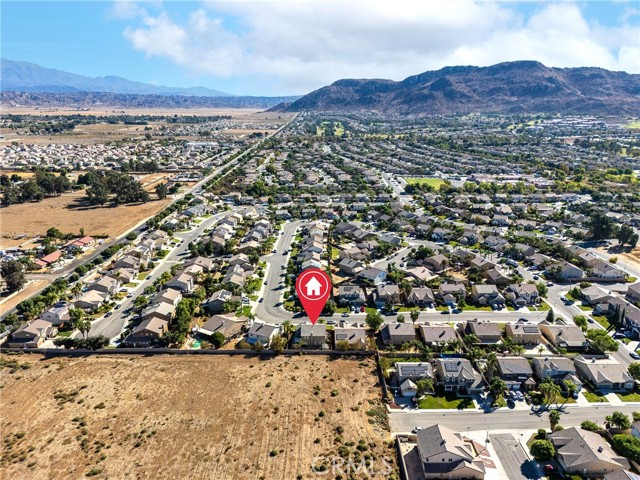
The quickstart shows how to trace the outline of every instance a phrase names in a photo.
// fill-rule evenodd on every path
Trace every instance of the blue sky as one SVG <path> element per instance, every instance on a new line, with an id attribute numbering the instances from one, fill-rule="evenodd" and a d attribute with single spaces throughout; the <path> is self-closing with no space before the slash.
<path id="1" fill-rule="evenodd" d="M 195 2 L 1 1 L 1 57 L 21 60 L 88 76 L 115 75 L 138 81 L 175 86 L 205 86 L 236 94 L 273 95 L 302 94 L 344 77 L 369 77 L 400 79 L 419 72 L 455 64 L 486 65 L 509 60 L 536 59 L 550 66 L 594 66 L 640 73 L 640 2 L 613 1 L 555 2 L 506 2 L 462 0 L 413 2 L 377 0 L 331 1 L 213 1 Z"/>

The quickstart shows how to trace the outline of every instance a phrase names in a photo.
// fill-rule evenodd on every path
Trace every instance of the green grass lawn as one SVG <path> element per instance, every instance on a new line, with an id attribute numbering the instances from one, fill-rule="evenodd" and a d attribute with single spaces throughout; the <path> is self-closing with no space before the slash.
<path id="1" fill-rule="evenodd" d="M 435 190 L 439 189 L 441 185 L 445 183 L 443 179 L 437 178 L 430 178 L 414 177 L 404 178 L 404 180 L 410 185 L 422 183 L 432 186 Z"/>
<path id="2" fill-rule="evenodd" d="M 336 260 L 339 258 L 339 254 L 340 252 L 336 247 L 332 247 L 331 252 L 331 256 L 332 260 Z"/>
<path id="3" fill-rule="evenodd" d="M 633 392 L 629 393 L 617 393 L 617 395 L 622 401 L 629 402 L 640 402 L 640 393 L 636 392 Z"/>
<path id="4" fill-rule="evenodd" d="M 557 395 L 556 394 L 555 400 L 550 403 L 561 405 L 565 403 L 568 404 L 575 404 L 576 400 L 570 397 L 567 397 L 561 394 Z"/>
<path id="5" fill-rule="evenodd" d="M 607 398 L 603 395 L 591 391 L 587 391 L 587 390 L 583 388 L 582 392 L 585 398 L 591 403 L 597 403 L 608 402 Z"/>
<path id="6" fill-rule="evenodd" d="M 603 327 L 606 329 L 610 328 L 610 324 L 606 316 L 596 315 L 592 315 L 592 318 L 597 322 Z"/>
<path id="7" fill-rule="evenodd" d="M 424 409 L 458 409 L 473 408 L 473 402 L 469 399 L 459 398 L 454 394 L 450 393 L 446 393 L 445 395 L 429 395 L 419 401 L 419 408 Z"/>
<path id="8" fill-rule="evenodd" d="M 235 314 L 238 316 L 243 316 L 248 317 L 251 313 L 251 306 L 249 305 L 245 305 Z"/>
<path id="9" fill-rule="evenodd" d="M 462 307 L 457 307 L 464 311 L 493 311 L 493 309 L 489 306 L 480 306 L 470 305 L 466 305 Z"/>
<path id="10" fill-rule="evenodd" d="M 582 305 L 578 305 L 579 308 L 583 311 L 591 311 L 593 308 L 589 306 Z"/>
<path id="11" fill-rule="evenodd" d="M 67 338 L 71 336 L 73 332 L 73 330 L 67 330 L 63 331 L 59 331 L 56 336 L 56 338 Z"/>
<path id="12" fill-rule="evenodd" d="M 130 282 L 126 283 L 122 286 L 132 288 L 137 286 L 138 284 L 134 282 Z"/>
<path id="13" fill-rule="evenodd" d="M 377 309 L 372 307 L 365 307 L 365 313 L 373 313 L 377 312 Z"/>
<path id="14" fill-rule="evenodd" d="M 144 273 L 140 273 L 137 277 L 138 280 L 143 280 L 151 273 L 149 272 L 142 272 Z"/>
<path id="15" fill-rule="evenodd" d="M 635 120 L 625 125 L 626 128 L 633 129 L 640 129 L 640 120 Z"/>
<path id="16" fill-rule="evenodd" d="M 203 219 L 197 219 L 193 221 L 193 223 L 198 224 L 202 223 Z"/>

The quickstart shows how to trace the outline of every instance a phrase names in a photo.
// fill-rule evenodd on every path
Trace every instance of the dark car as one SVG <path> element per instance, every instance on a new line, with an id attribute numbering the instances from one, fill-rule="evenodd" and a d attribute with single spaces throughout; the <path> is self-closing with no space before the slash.
<path id="1" fill-rule="evenodd" d="M 553 473 L 557 471 L 556 467 L 550 464 L 546 465 L 543 467 L 545 473 Z"/>

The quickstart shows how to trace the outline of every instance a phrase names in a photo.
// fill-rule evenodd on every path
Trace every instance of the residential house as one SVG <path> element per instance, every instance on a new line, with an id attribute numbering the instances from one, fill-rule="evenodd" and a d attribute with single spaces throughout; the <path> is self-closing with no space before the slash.
<path id="1" fill-rule="evenodd" d="M 554 346 L 574 351 L 581 351 L 589 348 L 589 343 L 579 326 L 567 324 L 559 320 L 554 323 L 550 323 L 545 320 L 537 324 L 541 332 Z"/>
<path id="2" fill-rule="evenodd" d="M 316 323 L 315 325 L 304 323 L 306 324 L 300 324 L 295 332 L 294 336 L 293 343 L 305 348 L 327 348 L 327 332 L 325 324 Z"/>
<path id="3" fill-rule="evenodd" d="M 399 346 L 405 343 L 413 342 L 416 338 L 414 325 L 410 323 L 395 323 L 391 324 L 385 324 L 381 331 L 382 340 L 385 345 L 392 345 Z"/>
<path id="4" fill-rule="evenodd" d="M 591 269 L 591 274 L 595 277 L 612 281 L 620 281 L 624 282 L 626 276 L 625 272 L 615 266 L 609 262 L 599 260 Z"/>
<path id="5" fill-rule="evenodd" d="M 472 297 L 477 304 L 481 306 L 490 306 L 493 308 L 502 308 L 505 303 L 505 298 L 500 293 L 495 285 L 474 284 L 472 287 Z"/>
<path id="6" fill-rule="evenodd" d="M 152 303 L 147 306 L 142 312 L 141 317 L 143 320 L 151 318 L 156 317 L 165 321 L 170 322 L 172 318 L 175 311 L 175 307 L 171 304 L 164 302 L 159 303 Z"/>
<path id="7" fill-rule="evenodd" d="M 93 290 L 104 293 L 110 296 L 114 294 L 119 290 L 121 286 L 121 282 L 116 278 L 109 276 L 103 276 L 101 279 L 94 283 L 90 286 L 90 290 Z"/>
<path id="8" fill-rule="evenodd" d="M 500 324 L 496 322 L 492 322 L 488 320 L 481 321 L 477 319 L 466 321 L 466 324 L 461 324 L 464 335 L 474 335 L 477 339 L 480 345 L 498 344 L 502 339 Z"/>
<path id="9" fill-rule="evenodd" d="M 446 324 L 434 323 L 435 324 L 428 323 L 419 324 L 419 332 L 424 343 L 428 346 L 441 346 L 446 343 L 452 342 L 458 340 L 458 337 L 454 327 Z"/>
<path id="10" fill-rule="evenodd" d="M 482 459 L 479 455 L 474 442 L 465 438 L 461 434 L 441 425 L 434 425 L 417 432 L 417 448 L 423 472 L 420 472 L 425 479 L 443 479 L 456 480 L 469 479 L 480 480 L 485 478 L 485 467 Z"/>
<path id="11" fill-rule="evenodd" d="M 427 307 L 431 307 L 435 304 L 435 299 L 433 291 L 427 287 L 413 287 L 411 291 L 407 298 L 406 303 L 410 306 Z"/>
<path id="12" fill-rule="evenodd" d="M 630 468 L 627 459 L 617 454 L 611 447 L 598 433 L 585 430 L 575 427 L 571 427 L 549 434 L 548 438 L 554 445 L 558 462 L 566 473 L 578 475 L 584 478 L 601 478 L 607 473 Z"/>
<path id="13" fill-rule="evenodd" d="M 425 258 L 422 262 L 431 268 L 435 272 L 439 273 L 444 271 L 448 263 L 448 258 L 442 254 L 438 254 L 430 257 Z"/>
<path id="14" fill-rule="evenodd" d="M 376 306 L 379 308 L 389 304 L 395 305 L 400 303 L 400 291 L 398 285 L 392 284 L 378 284 L 374 295 L 375 299 Z"/>
<path id="15" fill-rule="evenodd" d="M 370 267 L 365 269 L 358 273 L 357 277 L 361 279 L 366 281 L 371 282 L 375 285 L 381 284 L 386 280 L 387 272 L 373 267 Z"/>
<path id="16" fill-rule="evenodd" d="M 360 272 L 363 268 L 363 264 L 355 259 L 349 258 L 343 258 L 338 264 L 340 271 L 349 275 L 355 275 Z"/>
<path id="17" fill-rule="evenodd" d="M 177 272 L 175 276 L 169 280 L 166 284 L 167 287 L 175 289 L 181 292 L 188 293 L 192 292 L 194 288 L 194 277 L 191 275 L 183 271 L 184 272 Z"/>
<path id="18" fill-rule="evenodd" d="M 533 377 L 533 371 L 528 359 L 521 357 L 497 357 L 496 373 L 504 382 L 509 390 L 530 390 L 536 387 L 536 383 Z"/>
<path id="19" fill-rule="evenodd" d="M 259 343 L 268 348 L 273 338 L 280 333 L 280 325 L 274 325 L 259 321 L 255 321 L 251 326 L 247 334 L 246 339 L 247 342 L 252 345 Z"/>
<path id="20" fill-rule="evenodd" d="M 69 315 L 70 304 L 66 302 L 58 302 L 51 307 L 40 315 L 40 319 L 47 321 L 51 323 L 55 326 L 58 326 L 70 320 L 70 313 Z"/>
<path id="21" fill-rule="evenodd" d="M 218 315 L 214 315 L 198 329 L 198 333 L 205 336 L 210 337 L 217 333 L 222 334 L 226 340 L 232 339 L 240 334 L 246 322 L 246 317 L 241 317 Z"/>
<path id="22" fill-rule="evenodd" d="M 45 340 L 53 336 L 57 333 L 57 328 L 49 321 L 41 319 L 36 319 L 34 321 L 24 324 L 19 327 L 12 333 L 6 347 L 13 348 L 39 348 Z"/>
<path id="23" fill-rule="evenodd" d="M 634 380 L 627 372 L 627 367 L 610 358 L 602 358 L 578 356 L 574 360 L 575 367 L 577 372 L 582 379 L 590 383 L 595 389 L 606 392 L 613 391 L 631 391 L 634 387 Z"/>
<path id="24" fill-rule="evenodd" d="M 167 303 L 171 305 L 175 308 L 182 299 L 183 298 L 182 294 L 178 289 L 169 288 L 164 290 L 157 294 L 154 298 L 154 303 Z"/>
<path id="25" fill-rule="evenodd" d="M 232 298 L 232 292 L 224 289 L 220 289 L 222 290 L 215 291 L 203 305 L 204 308 L 208 313 L 213 314 L 220 313 L 224 311 L 224 304 Z"/>
<path id="26" fill-rule="evenodd" d="M 366 348 L 366 332 L 364 328 L 353 326 L 342 326 L 334 328 L 334 348 L 337 349 L 340 342 L 346 342 L 351 349 L 361 350 Z"/>
<path id="27" fill-rule="evenodd" d="M 572 264 L 565 261 L 566 262 L 559 262 L 548 265 L 545 270 L 545 274 L 553 276 L 561 280 L 571 281 L 580 279 L 584 277 L 584 271 L 578 267 Z"/>
<path id="28" fill-rule="evenodd" d="M 473 394 L 480 393 L 484 390 L 484 382 L 481 374 L 474 369 L 470 361 L 464 358 L 441 358 L 435 360 L 435 376 L 437 381 L 437 385 L 441 387 L 446 391 L 454 392 L 460 396 L 469 396 Z"/>
<path id="29" fill-rule="evenodd" d="M 85 310 L 96 310 L 108 300 L 108 295 L 105 293 L 97 291 L 92 289 L 85 292 L 79 297 L 75 304 L 76 308 L 81 308 Z"/>
<path id="30" fill-rule="evenodd" d="M 486 279 L 487 283 L 499 286 L 506 286 L 511 282 L 511 278 L 506 270 L 496 267 L 483 272 L 482 277 Z"/>
<path id="31" fill-rule="evenodd" d="M 438 295 L 444 304 L 455 308 L 456 303 L 461 299 L 466 298 L 466 289 L 463 283 L 443 283 L 439 285 Z"/>
<path id="32" fill-rule="evenodd" d="M 354 306 L 358 308 L 366 304 L 366 298 L 364 293 L 362 287 L 355 285 L 340 285 L 338 288 L 338 304 L 343 305 Z"/>
<path id="33" fill-rule="evenodd" d="M 152 316 L 144 319 L 123 341 L 126 346 L 135 347 L 147 347 L 157 343 L 168 329 L 168 322 L 165 320 L 156 316 Z"/>
<path id="34" fill-rule="evenodd" d="M 564 385 L 564 381 L 568 380 L 573 382 L 577 386 L 577 390 L 580 391 L 582 387 L 582 383 L 577 375 L 575 366 L 572 359 L 565 357 L 536 357 L 532 359 L 532 363 L 535 375 L 541 382 L 550 377 L 557 384 Z"/>
<path id="35" fill-rule="evenodd" d="M 409 379 L 413 381 L 417 381 L 426 378 L 434 379 L 433 370 L 432 365 L 428 362 L 396 362 L 395 366 L 396 370 L 396 376 L 398 385 L 404 381 L 404 380 Z"/>
<path id="36" fill-rule="evenodd" d="M 534 345 L 539 344 L 542 340 L 542 334 L 537 324 L 530 322 L 525 319 L 520 319 L 514 323 L 507 323 L 505 327 L 505 333 L 507 337 L 512 339 L 515 343 L 529 345 Z"/>
<path id="37" fill-rule="evenodd" d="M 506 298 L 511 301 L 514 307 L 519 308 L 535 305 L 539 303 L 539 295 L 538 290 L 535 284 L 523 283 L 518 284 L 510 284 L 507 288 Z"/>

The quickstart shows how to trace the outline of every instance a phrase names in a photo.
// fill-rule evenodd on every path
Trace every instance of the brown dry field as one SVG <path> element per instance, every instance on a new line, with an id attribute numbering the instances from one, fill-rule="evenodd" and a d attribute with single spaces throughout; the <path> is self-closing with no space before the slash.
<path id="1" fill-rule="evenodd" d="M 15 307 L 20 303 L 36 293 L 47 284 L 52 282 L 44 280 L 33 280 L 24 288 L 10 297 L 11 298 L 5 298 L 0 301 L 0 317 Z"/>
<path id="2" fill-rule="evenodd" d="M 370 423 L 366 412 L 377 402 L 380 392 L 376 385 L 374 360 L 329 359 L 324 356 L 277 357 L 265 360 L 240 356 L 103 356 L 47 359 L 37 356 L 5 356 L 0 359 L 30 364 L 28 369 L 2 369 L 0 376 L 2 387 L 2 460 L 0 467 L 7 479 L 78 479 L 92 471 L 97 479 L 214 479 L 218 480 L 319 478 L 310 468 L 316 456 L 337 456 L 336 428 L 343 427 L 340 442 L 368 443 L 366 454 L 375 455 L 375 463 L 383 456 L 393 463 L 394 454 L 386 428 Z M 314 394 L 315 385 L 320 387 L 319 395 Z"/>
<path id="3" fill-rule="evenodd" d="M 161 201 L 153 200 L 144 204 L 97 207 L 66 208 L 77 204 L 76 200 L 84 197 L 84 189 L 55 197 L 47 198 L 40 202 L 16 204 L 2 209 L 0 221 L 0 234 L 10 237 L 21 234 L 26 234 L 30 236 L 43 235 L 51 227 L 56 227 L 63 232 L 78 232 L 80 228 L 84 228 L 87 235 L 101 235 L 116 236 L 131 228 L 142 220 L 159 212 L 170 202 L 170 198 Z"/>

